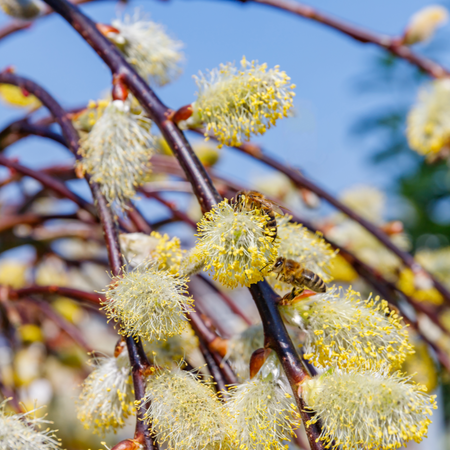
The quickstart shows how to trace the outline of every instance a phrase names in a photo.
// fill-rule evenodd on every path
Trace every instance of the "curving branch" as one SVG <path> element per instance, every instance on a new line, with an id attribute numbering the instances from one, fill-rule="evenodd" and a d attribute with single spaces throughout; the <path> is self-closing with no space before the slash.
<path id="1" fill-rule="evenodd" d="M 115 77 L 119 76 L 138 100 L 162 133 L 186 174 L 187 179 L 191 182 L 194 192 L 198 199 L 203 211 L 207 211 L 221 200 L 206 171 L 200 162 L 183 134 L 171 119 L 173 112 L 162 103 L 147 84 L 127 62 L 117 48 L 97 30 L 94 22 L 81 12 L 78 8 L 64 0 L 44 0 L 48 5 L 70 23 L 107 64 Z M 275 302 L 279 298 L 265 281 L 251 286 L 250 290 L 260 313 L 268 343 L 277 353 L 287 375 L 304 422 L 308 422 L 310 415 L 305 412 L 304 404 L 298 393 L 298 385 L 307 378 L 307 374 L 287 332 L 276 306 Z M 310 445 L 313 450 L 323 449 L 323 445 L 319 439 L 321 432 L 319 425 L 306 426 Z"/>
<path id="2" fill-rule="evenodd" d="M 358 223 L 375 237 L 387 248 L 393 253 L 407 266 L 415 273 L 424 273 L 432 280 L 435 287 L 445 299 L 446 303 L 450 305 L 450 293 L 446 287 L 430 273 L 425 270 L 414 258 L 411 254 L 398 248 L 390 239 L 388 235 L 373 223 L 362 217 L 322 188 L 306 177 L 297 169 L 289 167 L 262 151 L 260 147 L 251 143 L 247 143 L 233 148 L 253 158 L 258 160 L 284 174 L 298 187 L 306 189 L 314 193 L 325 200 L 353 220 Z"/>
<path id="3" fill-rule="evenodd" d="M 138 191 L 144 194 L 146 198 L 152 198 L 156 200 L 163 205 L 170 209 L 174 217 L 186 223 L 195 229 L 197 225 L 189 216 L 182 211 L 178 210 L 171 202 L 166 200 L 157 192 L 151 192 L 145 186 L 141 188 Z"/>
<path id="4" fill-rule="evenodd" d="M 57 133 L 52 131 L 49 127 L 41 125 L 37 123 L 30 123 L 27 116 L 25 118 L 12 122 L 1 131 L 0 132 L 0 151 L 4 150 L 5 148 L 21 139 L 30 135 L 34 135 L 48 138 L 65 146 L 67 146 L 64 137 Z"/>
<path id="5" fill-rule="evenodd" d="M 58 326 L 58 328 L 68 335 L 77 345 L 86 351 L 86 353 L 91 353 L 93 350 L 87 342 L 84 337 L 81 331 L 73 324 L 67 320 L 57 312 L 47 303 L 41 300 L 31 297 L 29 297 L 19 301 L 30 304 L 34 304 L 39 310 L 53 322 Z"/>
<path id="6" fill-rule="evenodd" d="M 75 220 L 79 218 L 77 214 L 55 214 L 41 215 L 33 213 L 26 213 L 24 214 L 19 214 L 15 215 L 5 214 L 0 219 L 0 233 L 9 230 L 17 225 L 22 224 L 33 226 L 38 225 L 50 220 L 61 219 L 59 220 L 71 219 Z"/>
<path id="7" fill-rule="evenodd" d="M 79 136 L 70 119 L 62 107 L 51 95 L 35 82 L 8 72 L 2 72 L 0 76 L 0 83 L 12 84 L 25 89 L 32 94 L 36 96 L 49 111 L 60 126 L 69 149 L 76 158 L 80 157 L 78 153 L 79 147 Z M 88 176 L 86 176 L 94 199 L 100 221 L 102 226 L 112 274 L 117 276 L 121 274 L 123 264 L 118 237 L 118 233 L 112 213 L 97 183 L 91 182 Z M 141 340 L 130 337 L 126 340 L 132 372 L 132 377 L 136 401 L 140 401 L 145 396 L 145 384 L 144 373 L 150 364 L 143 348 Z M 135 439 L 149 450 L 157 449 L 150 431 L 143 418 L 144 412 L 144 405 L 137 408 L 137 416 L 135 434 Z"/>
<path id="8" fill-rule="evenodd" d="M 0 154 L 0 165 L 7 167 L 29 177 L 33 178 L 47 188 L 72 201 L 80 207 L 90 213 L 94 217 L 96 217 L 95 207 L 91 204 L 70 190 L 62 183 L 49 176 L 41 171 L 34 170 L 20 164 L 13 160 L 7 158 Z"/>
<path id="9" fill-rule="evenodd" d="M 104 295 L 99 293 L 93 293 L 71 288 L 53 285 L 45 286 L 40 286 L 36 285 L 23 288 L 15 289 L 4 286 L 0 286 L 0 289 L 8 289 L 7 297 L 13 300 L 40 294 L 47 295 L 58 295 L 68 297 L 86 304 L 95 306 L 98 308 L 105 299 Z"/>
<path id="10" fill-rule="evenodd" d="M 249 3 L 253 2 L 291 13 L 296 15 L 319 23 L 336 30 L 357 41 L 365 44 L 369 43 L 380 47 L 388 51 L 396 56 L 409 62 L 430 75 L 431 77 L 438 78 L 450 75 L 450 73 L 447 69 L 435 62 L 414 53 L 409 46 L 402 45 L 401 39 L 374 33 L 355 26 L 331 16 L 318 11 L 312 7 L 296 2 L 288 0 L 238 0 L 243 3 Z"/>
<path id="11" fill-rule="evenodd" d="M 41 18 L 45 17 L 49 15 L 54 12 L 50 8 L 46 8 L 40 16 L 33 20 L 13 20 L 0 29 L 0 40 L 9 36 L 19 31 L 29 29 L 33 24 L 35 20 Z M 71 0 L 75 4 L 82 4 L 90 2 L 95 0 Z"/>
<path id="12" fill-rule="evenodd" d="M 221 344 L 224 341 L 210 327 L 202 317 L 202 315 L 196 311 L 192 311 L 188 316 L 192 327 L 202 342 L 207 348 L 218 367 L 226 383 L 231 384 L 237 384 L 238 381 L 228 362 L 223 360 L 224 354 Z M 226 389 L 219 388 L 221 391 L 226 392 Z"/>

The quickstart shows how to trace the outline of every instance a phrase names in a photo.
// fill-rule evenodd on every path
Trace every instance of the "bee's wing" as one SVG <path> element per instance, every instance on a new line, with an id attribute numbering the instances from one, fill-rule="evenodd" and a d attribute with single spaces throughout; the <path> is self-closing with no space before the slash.
<path id="1" fill-rule="evenodd" d="M 270 205 L 273 211 L 281 215 L 283 215 L 285 214 L 283 210 L 290 212 L 290 210 L 281 205 L 277 202 L 273 200 L 269 200 Z"/>

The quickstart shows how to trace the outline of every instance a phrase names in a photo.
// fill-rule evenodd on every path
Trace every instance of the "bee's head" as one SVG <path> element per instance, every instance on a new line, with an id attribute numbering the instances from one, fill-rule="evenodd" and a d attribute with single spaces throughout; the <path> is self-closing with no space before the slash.
<path id="1" fill-rule="evenodd" d="M 277 273 L 281 272 L 282 269 L 284 265 L 285 260 L 286 259 L 282 257 L 278 257 L 275 262 L 271 270 L 273 272 Z"/>

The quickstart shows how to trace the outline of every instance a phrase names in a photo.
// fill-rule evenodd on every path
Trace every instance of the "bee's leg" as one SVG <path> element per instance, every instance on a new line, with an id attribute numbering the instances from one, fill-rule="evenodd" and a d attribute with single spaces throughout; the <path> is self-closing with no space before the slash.
<path id="1" fill-rule="evenodd" d="M 282 304 L 288 304 L 293 300 L 299 295 L 303 292 L 304 289 L 303 288 L 293 287 L 293 289 L 287 294 L 283 296 L 282 301 L 281 299 Z"/>

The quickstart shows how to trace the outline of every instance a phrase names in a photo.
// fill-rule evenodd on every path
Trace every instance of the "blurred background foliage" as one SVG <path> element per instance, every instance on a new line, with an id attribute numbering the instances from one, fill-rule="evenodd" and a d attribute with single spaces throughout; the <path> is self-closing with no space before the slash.
<path id="1" fill-rule="evenodd" d="M 381 100 L 380 106 L 372 107 L 355 120 L 350 132 L 357 140 L 364 139 L 369 141 L 369 159 L 381 170 L 393 166 L 397 166 L 397 173 L 393 177 L 388 190 L 398 197 L 398 201 L 391 204 L 391 216 L 403 221 L 414 250 L 425 248 L 437 249 L 448 245 L 450 241 L 450 175 L 447 161 L 438 161 L 429 163 L 420 155 L 410 150 L 405 134 L 407 114 L 416 97 L 420 85 L 429 78 L 414 66 L 386 52 L 379 52 L 369 62 L 365 71 L 356 77 L 353 85 L 357 96 L 375 96 Z M 423 54 L 438 61 L 439 55 L 444 51 L 443 42 L 439 40 L 427 46 Z"/>
<path id="2" fill-rule="evenodd" d="M 398 199 L 390 204 L 392 217 L 403 222 L 406 233 L 410 240 L 412 253 L 428 249 L 435 250 L 447 247 L 450 242 L 450 174 L 448 161 L 427 162 L 425 158 L 410 149 L 405 134 L 408 113 L 420 87 L 429 77 L 415 67 L 388 53 L 380 51 L 370 59 L 366 70 L 355 77 L 353 86 L 357 96 L 376 96 L 380 100 L 380 106 L 372 107 L 356 119 L 350 131 L 355 139 L 368 141 L 370 148 L 368 159 L 381 170 L 387 167 L 397 166 L 398 170 L 387 190 L 387 194 L 392 193 Z M 450 376 L 444 369 L 440 374 L 444 402 L 442 404 L 446 423 L 450 425 Z M 445 50 L 444 42 L 441 38 L 426 46 L 423 53 L 434 60 L 439 60 Z M 420 347 L 416 346 L 416 352 L 420 352 Z"/>

